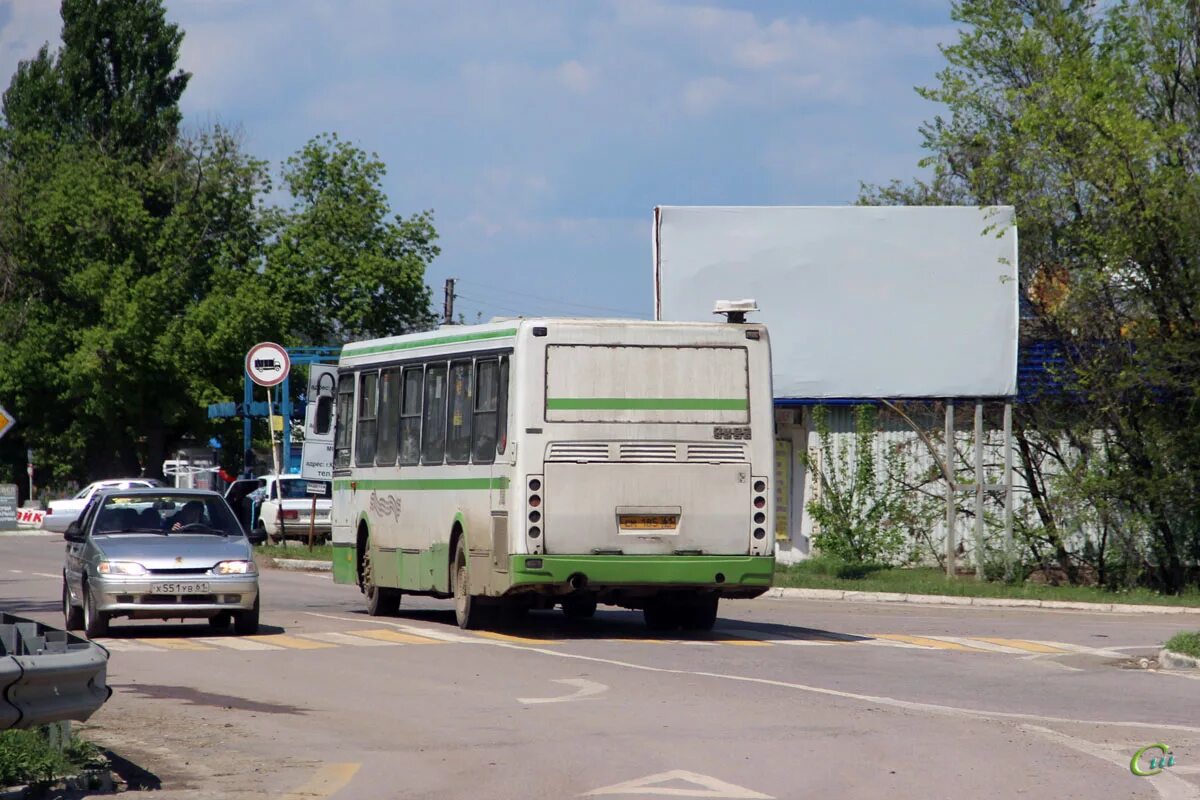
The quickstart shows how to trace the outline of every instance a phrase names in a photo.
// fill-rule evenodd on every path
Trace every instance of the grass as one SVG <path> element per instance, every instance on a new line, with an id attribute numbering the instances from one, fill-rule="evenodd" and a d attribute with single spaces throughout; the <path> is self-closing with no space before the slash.
<path id="1" fill-rule="evenodd" d="M 74 737 L 60 750 L 51 744 L 45 729 L 0 731 L 0 788 L 17 785 L 49 781 L 77 773 L 86 768 L 100 766 L 103 762 L 96 747 L 85 740 Z"/>
<path id="2" fill-rule="evenodd" d="M 1164 595 L 1148 589 L 1136 589 L 1113 591 L 1089 586 L 1051 586 L 1031 583 L 1013 584 L 977 580 L 972 576 L 948 578 L 943 571 L 933 567 L 895 568 L 880 566 L 847 565 L 831 559 L 815 558 L 793 565 L 777 567 L 774 586 L 915 594 L 1051 600 L 1082 602 L 1189 606 L 1200 606 L 1200 592 L 1193 591 L 1182 595 Z"/>
<path id="3" fill-rule="evenodd" d="M 263 556 L 273 559 L 294 559 L 332 561 L 332 544 L 315 545 L 310 552 L 306 544 L 297 545 L 292 544 L 287 546 L 279 545 L 261 545 L 254 548 L 256 555 Z"/>
<path id="4" fill-rule="evenodd" d="M 1180 654 L 1190 656 L 1194 658 L 1200 658 L 1200 631 L 1195 632 L 1180 632 L 1167 641 L 1164 646 L 1167 649 Z"/>

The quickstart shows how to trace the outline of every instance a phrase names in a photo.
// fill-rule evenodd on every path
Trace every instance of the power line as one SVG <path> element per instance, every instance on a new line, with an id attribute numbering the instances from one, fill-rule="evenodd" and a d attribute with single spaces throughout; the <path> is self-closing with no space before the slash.
<path id="1" fill-rule="evenodd" d="M 519 297 L 562 305 L 586 309 L 616 313 L 633 316 L 641 316 L 646 312 L 636 312 L 631 310 L 577 303 L 544 296 L 535 295 L 530 293 L 497 287 L 466 279 L 459 279 L 459 283 L 467 283 L 480 288 L 511 295 Z"/>

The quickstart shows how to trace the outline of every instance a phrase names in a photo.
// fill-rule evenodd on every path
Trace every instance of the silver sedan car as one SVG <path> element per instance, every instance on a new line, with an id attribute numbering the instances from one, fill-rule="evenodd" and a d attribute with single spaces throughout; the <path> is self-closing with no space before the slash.
<path id="1" fill-rule="evenodd" d="M 96 494 L 66 531 L 66 554 L 63 575 L 63 607 L 67 630 L 83 629 L 91 637 L 106 636 L 111 618 L 152 619 L 207 618 L 213 630 L 224 631 L 232 624 L 236 633 L 244 635 L 258 632 L 260 604 L 258 574 L 250 545 L 241 526 L 223 498 L 216 492 L 166 488 L 106 490 Z"/>

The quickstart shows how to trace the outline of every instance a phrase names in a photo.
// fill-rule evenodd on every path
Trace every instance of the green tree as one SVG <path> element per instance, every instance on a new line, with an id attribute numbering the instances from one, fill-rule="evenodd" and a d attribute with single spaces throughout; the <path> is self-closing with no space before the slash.
<path id="1" fill-rule="evenodd" d="M 806 508 L 819 528 L 813 542 L 820 551 L 853 564 L 866 565 L 891 563 L 901 556 L 906 546 L 906 534 L 916 515 L 909 488 L 904 485 L 905 463 L 900 449 L 885 446 L 881 460 L 876 452 L 876 413 L 873 407 L 862 405 L 854 408 L 855 431 L 853 445 L 845 441 L 835 448 L 826 406 L 813 408 L 813 422 L 821 448 L 820 460 L 807 452 L 800 457 L 821 487 Z"/>
<path id="2" fill-rule="evenodd" d="M 1200 318 L 1200 86 L 1200 6 L 1189 0 L 1129 0 L 1099 6 L 1084 0 L 961 0 L 953 5 L 953 18 L 963 27 L 957 41 L 941 49 L 948 63 L 935 86 L 918 91 L 948 110 L 922 127 L 930 179 L 863 189 L 864 202 L 1013 204 L 1018 212 L 1021 284 L 1037 309 L 1024 334 L 1061 344 L 1066 395 L 1021 408 L 1017 419 L 1023 466 L 1046 539 L 1059 560 L 1067 559 L 1061 497 L 1063 479 L 1071 484 L 1070 507 L 1083 497 L 1128 528 L 1125 558 L 1143 562 L 1156 583 L 1173 593 L 1195 578 L 1200 545 Z M 1036 467 L 1034 453 L 1069 446 L 1074 454 L 1054 469 L 1052 481 Z M 1086 458 L 1098 446 L 1101 457 Z"/>
<path id="3" fill-rule="evenodd" d="M 27 445 L 39 451 L 40 482 L 158 471 L 165 455 L 187 436 L 202 442 L 219 427 L 207 420 L 206 404 L 241 396 L 242 357 L 253 342 L 268 338 L 290 345 L 412 330 L 430 324 L 428 291 L 423 284 L 425 265 L 438 253 L 430 213 L 392 219 L 380 183 L 385 168 L 379 160 L 328 135 L 313 141 L 285 165 L 284 182 L 297 201 L 290 211 L 266 206 L 272 187 L 268 165 L 242 151 L 237 135 L 220 127 L 192 137 L 181 136 L 179 100 L 190 76 L 175 67 L 183 32 L 167 21 L 160 0 L 63 0 L 63 46 L 21 63 L 4 95 L 0 147 L 0 340 L 0 401 L 21 420 L 16 435 L 0 440 L 0 478 L 12 478 Z"/>
<path id="4" fill-rule="evenodd" d="M 367 153 L 330 133 L 314 138 L 284 164 L 283 183 L 295 200 L 291 210 L 280 215 L 277 237 L 267 252 L 268 272 L 275 286 L 273 297 L 297 336 L 310 343 L 346 342 L 352 339 L 399 334 L 431 328 L 430 293 L 424 281 L 425 268 L 439 252 L 431 212 L 421 212 L 407 218 L 392 214 L 381 183 L 386 170 L 377 155 Z"/>
<path id="5" fill-rule="evenodd" d="M 53 56 L 44 45 L 34 59 L 21 63 L 4 97 L 4 115 L 8 128 L 22 132 L 40 131 L 62 140 L 95 143 L 104 153 L 126 160 L 144 160 L 174 145 L 181 117 L 178 104 L 191 75 L 176 69 L 183 33 L 167 20 L 160 0 L 63 0 L 61 5 L 63 47 Z"/>

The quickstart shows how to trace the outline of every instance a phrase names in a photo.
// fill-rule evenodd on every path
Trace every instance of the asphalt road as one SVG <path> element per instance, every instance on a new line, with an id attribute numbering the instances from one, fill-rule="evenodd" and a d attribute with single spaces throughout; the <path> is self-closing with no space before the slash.
<path id="1" fill-rule="evenodd" d="M 399 617 L 368 618 L 359 593 L 320 574 L 268 571 L 262 576 L 264 627 L 259 637 L 210 636 L 205 624 L 114 622 L 108 678 L 116 693 L 82 730 L 120 756 L 150 798 L 517 798 L 620 797 L 797 798 L 1200 798 L 1200 679 L 1130 667 L 1178 630 L 1200 628 L 1198 615 L 1119 615 L 1061 611 L 763 600 L 724 603 L 714 634 L 680 640 L 649 636 L 636 613 L 603 610 L 585 624 L 568 624 L 558 611 L 533 613 L 522 627 L 499 634 L 461 632 L 448 602 L 406 598 Z M 0 609 L 58 624 L 62 541 L 52 537 L 0 536 Z M 1128 763 L 1139 747 L 1167 742 L 1177 764 L 1152 777 L 1134 777 Z"/>

